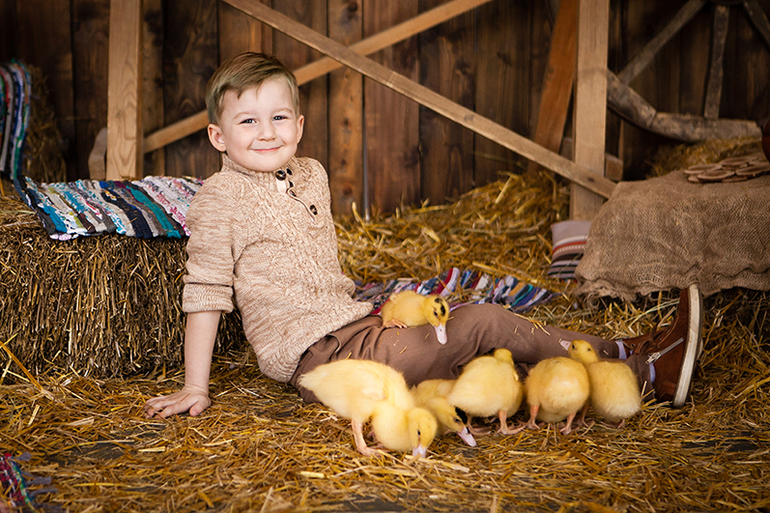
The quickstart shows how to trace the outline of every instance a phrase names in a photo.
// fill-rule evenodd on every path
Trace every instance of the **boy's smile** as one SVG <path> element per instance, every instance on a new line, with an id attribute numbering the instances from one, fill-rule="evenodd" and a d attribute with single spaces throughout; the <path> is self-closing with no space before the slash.
<path id="1" fill-rule="evenodd" d="M 227 154 L 238 165 L 259 172 L 272 172 L 284 166 L 294 155 L 303 132 L 304 117 L 294 111 L 289 84 L 281 78 L 273 78 L 265 81 L 259 87 L 246 90 L 239 96 L 233 91 L 225 92 L 218 126 L 212 123 L 208 127 L 209 140 L 216 149 Z"/>

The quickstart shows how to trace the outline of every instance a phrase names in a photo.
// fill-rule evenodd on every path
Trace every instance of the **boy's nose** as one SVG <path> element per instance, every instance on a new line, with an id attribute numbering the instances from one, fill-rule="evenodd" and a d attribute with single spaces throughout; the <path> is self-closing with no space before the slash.
<path id="1" fill-rule="evenodd" d="M 257 137 L 260 139 L 271 139 L 274 137 L 275 133 L 274 129 L 271 123 L 260 123 L 258 126 L 258 132 Z"/>

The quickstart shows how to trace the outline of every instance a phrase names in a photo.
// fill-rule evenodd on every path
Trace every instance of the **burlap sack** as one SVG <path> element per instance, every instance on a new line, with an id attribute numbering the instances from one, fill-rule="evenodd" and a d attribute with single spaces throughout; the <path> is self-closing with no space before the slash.
<path id="1" fill-rule="evenodd" d="M 770 176 L 763 176 L 746 181 L 733 183 L 696 184 L 688 182 L 683 171 L 676 171 L 663 176 L 638 182 L 622 182 L 617 185 L 611 197 L 602 207 L 591 225 L 584 255 L 575 271 L 580 284 L 576 293 L 588 296 L 612 296 L 630 300 L 638 294 L 645 295 L 655 291 L 684 288 L 695 282 L 705 296 L 734 287 L 741 287 L 763 291 L 770 290 Z"/>

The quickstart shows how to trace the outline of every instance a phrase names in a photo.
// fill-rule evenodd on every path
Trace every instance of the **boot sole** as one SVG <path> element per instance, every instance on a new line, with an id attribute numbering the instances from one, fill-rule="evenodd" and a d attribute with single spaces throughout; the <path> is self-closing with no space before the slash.
<path id="1" fill-rule="evenodd" d="M 701 333 L 703 320 L 702 299 L 697 284 L 689 285 L 688 292 L 689 322 L 686 342 L 680 374 L 672 401 L 672 406 L 678 408 L 682 407 L 685 404 L 690 391 L 693 374 L 696 362 L 702 351 L 702 344 Z"/>

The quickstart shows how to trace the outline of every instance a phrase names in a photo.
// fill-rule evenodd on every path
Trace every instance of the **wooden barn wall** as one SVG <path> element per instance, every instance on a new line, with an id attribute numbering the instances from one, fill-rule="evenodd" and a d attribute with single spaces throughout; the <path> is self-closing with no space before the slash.
<path id="1" fill-rule="evenodd" d="M 523 163 L 519 156 L 344 67 L 300 87 L 306 127 L 299 153 L 316 157 L 328 168 L 335 212 L 349 212 L 352 203 L 390 212 L 402 202 L 414 204 L 428 199 L 432 205 L 499 178 L 499 171 L 521 171 Z M 534 131 L 553 24 L 548 2 L 537 0 L 495 0 L 371 56 L 376 61 L 527 137 Z M 88 178 L 88 156 L 97 133 L 106 123 L 110 0 L 0 0 L 0 61 L 17 58 L 43 69 L 57 117 L 69 179 Z M 319 54 L 218 0 L 144 0 L 143 126 L 146 133 L 203 110 L 206 80 L 222 60 L 248 49 L 274 53 L 293 69 L 319 58 Z M 660 111 L 702 114 L 711 39 L 713 4 L 708 3 L 630 85 Z M 352 44 L 447 1 L 438 0 L 260 0 L 267 5 L 345 45 Z M 770 52 L 739 5 L 732 5 L 730 13 L 720 117 L 761 120 L 770 116 Z M 609 68 L 617 72 L 669 21 L 686 0 L 611 0 Z M 218 169 L 218 157 L 202 131 L 145 156 L 145 173 L 207 177 Z M 607 125 L 607 150 L 623 159 L 627 177 L 637 178 L 658 146 L 677 143 L 633 127 L 610 112 Z M 770 12 L 770 0 L 759 0 L 764 12 Z"/>

